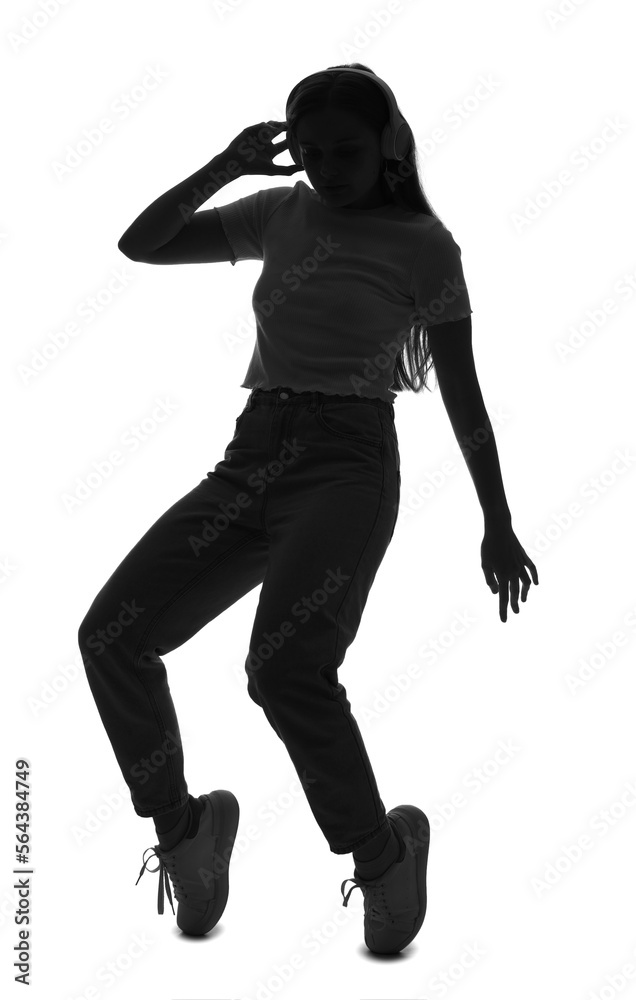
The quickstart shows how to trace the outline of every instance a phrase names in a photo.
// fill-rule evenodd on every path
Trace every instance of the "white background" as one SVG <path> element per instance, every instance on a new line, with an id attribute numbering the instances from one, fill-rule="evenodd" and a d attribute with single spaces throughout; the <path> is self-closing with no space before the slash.
<path id="1" fill-rule="evenodd" d="M 25 995 L 14 982 L 14 769 L 21 756 L 31 762 L 33 996 L 39 998 L 367 998 L 588 998 L 636 995 L 634 679 L 636 592 L 634 585 L 634 168 L 633 41 L 627 0 L 552 3 L 484 1 L 386 3 L 198 2 L 71 0 L 63 5 L 13 2 L 3 4 L 3 205 L 1 214 L 3 478 L 0 553 L 5 688 L 1 801 L 4 835 L 0 881 L 0 961 L 4 996 Z M 474 353 L 486 406 L 493 421 L 513 527 L 538 570 L 540 584 L 504 625 L 481 568 L 482 513 L 438 391 L 398 395 L 395 409 L 402 464 L 402 506 L 395 534 L 373 586 L 358 634 L 340 671 L 388 809 L 407 801 L 425 810 L 431 822 L 427 918 L 413 945 L 393 960 L 377 958 L 364 947 L 361 891 L 343 909 L 340 882 L 353 875 L 352 857 L 332 855 L 299 787 L 286 749 L 247 694 L 243 669 L 259 588 L 165 659 L 185 746 L 187 780 L 192 794 L 229 787 L 242 807 L 227 908 L 215 932 L 200 941 L 180 935 L 170 909 L 157 916 L 155 874 L 136 882 L 144 850 L 156 842 L 152 820 L 137 817 L 88 687 L 77 644 L 77 629 L 98 590 L 147 528 L 221 460 L 248 392 L 240 387 L 255 343 L 251 296 L 261 263 L 155 267 L 128 261 L 116 247 L 121 234 L 149 203 L 221 152 L 247 124 L 285 117 L 285 98 L 299 78 L 334 63 L 364 62 L 389 83 L 417 139 L 425 194 L 460 246 L 472 307 Z M 63 501 L 134 425 L 149 417 L 158 398 L 169 398 L 177 409 L 73 510 Z M 223 189 L 206 207 L 306 177 L 243 177 Z M 106 116 L 116 125 L 77 165 L 58 176 L 56 165 Z M 122 93 L 135 94 L 135 109 L 122 119 L 111 111 Z M 57 351 L 51 339 L 74 319 L 80 332 Z M 103 304 L 91 323 L 80 316 L 87 299 L 101 293 Z M 458 613 L 473 620 L 452 642 L 448 628 Z M 105 291 L 116 271 L 130 276 L 115 294 Z M 423 654 L 438 640 L 446 646 L 433 664 Z M 147 67 L 157 67 L 164 79 L 147 88 Z M 49 360 L 38 373 L 32 364 L 46 344 Z M 419 664 L 405 692 L 394 683 Z M 589 847 L 577 858 L 572 846 L 587 834 Z M 454 473 L 429 483 L 449 459 Z M 506 758 L 494 756 L 501 742 L 516 748 Z M 109 961 L 117 972 L 111 985 L 102 977 Z"/>

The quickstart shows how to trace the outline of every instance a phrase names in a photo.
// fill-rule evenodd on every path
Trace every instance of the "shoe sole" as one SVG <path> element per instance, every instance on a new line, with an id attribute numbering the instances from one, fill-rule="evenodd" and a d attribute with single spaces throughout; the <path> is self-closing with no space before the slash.
<path id="1" fill-rule="evenodd" d="M 177 924 L 183 932 L 193 936 L 200 936 L 206 934 L 216 926 L 226 908 L 229 892 L 229 865 L 238 827 L 240 811 L 238 801 L 231 791 L 225 790 L 216 790 L 210 793 L 198 796 L 204 805 L 206 800 L 210 803 L 212 812 L 212 836 L 216 838 L 217 853 L 225 863 L 225 871 L 221 873 L 216 881 L 216 890 L 208 920 L 204 928 L 196 932 L 181 926 L 177 915 Z"/>
<path id="2" fill-rule="evenodd" d="M 428 818 L 422 810 L 412 805 L 401 805 L 389 811 L 388 815 L 395 822 L 404 838 L 409 837 L 415 846 L 416 878 L 420 898 L 424 902 L 413 931 L 400 947 L 400 952 L 411 943 L 419 932 L 423 924 L 427 908 L 427 886 L 426 882 L 427 868 L 430 840 L 430 826 Z M 410 847 L 406 846 L 407 852 Z"/>

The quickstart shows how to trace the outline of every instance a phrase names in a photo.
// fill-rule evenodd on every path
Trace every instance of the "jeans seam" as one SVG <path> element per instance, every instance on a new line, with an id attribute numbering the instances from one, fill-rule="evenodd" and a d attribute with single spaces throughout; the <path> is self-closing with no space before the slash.
<path id="1" fill-rule="evenodd" d="M 334 646 L 332 657 L 320 670 L 321 674 L 332 665 L 338 654 L 338 642 L 341 632 L 340 616 L 344 605 L 351 590 L 355 578 L 370 542 L 373 537 L 380 514 L 386 481 L 387 481 L 384 454 L 385 429 L 381 423 L 382 435 L 381 447 L 382 477 L 382 484 L 379 493 L 379 499 L 375 517 L 355 567 L 351 575 L 351 579 L 335 616 L 336 628 Z M 364 771 L 371 791 L 371 783 L 365 767 Z M 333 700 L 338 700 L 332 690 Z M 353 729 L 349 721 L 350 728 L 353 735 Z"/>

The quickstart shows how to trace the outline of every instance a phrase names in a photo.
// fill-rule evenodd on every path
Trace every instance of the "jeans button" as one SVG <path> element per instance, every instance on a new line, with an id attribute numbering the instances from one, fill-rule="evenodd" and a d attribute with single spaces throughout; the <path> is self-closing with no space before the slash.
<path id="1" fill-rule="evenodd" d="M 280 393 L 280 398 L 283 399 L 288 399 L 289 397 L 289 395 L 287 393 L 283 392 Z"/>

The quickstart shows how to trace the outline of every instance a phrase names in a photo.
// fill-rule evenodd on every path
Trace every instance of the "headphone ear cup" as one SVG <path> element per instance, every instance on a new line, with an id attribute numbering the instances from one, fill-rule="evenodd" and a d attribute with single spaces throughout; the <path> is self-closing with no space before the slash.
<path id="1" fill-rule="evenodd" d="M 398 154 L 398 159 L 402 160 L 406 157 L 410 143 L 409 128 L 404 120 L 397 130 L 396 141 L 396 150 Z"/>
<path id="2" fill-rule="evenodd" d="M 408 150 L 410 137 L 406 123 L 403 123 L 399 126 L 395 137 L 393 137 L 391 122 L 386 124 L 381 137 L 381 153 L 386 159 L 399 160 L 404 159 Z"/>

